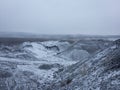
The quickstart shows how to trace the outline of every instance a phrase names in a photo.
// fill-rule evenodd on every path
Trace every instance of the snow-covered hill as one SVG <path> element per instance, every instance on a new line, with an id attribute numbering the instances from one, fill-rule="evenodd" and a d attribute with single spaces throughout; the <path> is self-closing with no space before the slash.
<path id="1" fill-rule="evenodd" d="M 103 78 L 109 79 L 106 77 L 108 74 L 111 78 L 111 73 L 115 74 L 115 75 L 120 73 L 117 71 L 112 72 L 110 71 L 110 76 L 108 71 L 105 71 L 106 65 L 109 69 L 109 65 L 107 65 L 107 59 L 118 58 L 119 54 L 119 41 L 113 43 L 112 41 L 96 40 L 81 40 L 76 43 L 72 43 L 65 41 L 54 41 L 34 42 L 25 42 L 18 44 L 7 44 L 1 43 L 0 46 L 0 90 L 47 90 L 45 89 L 54 90 L 82 90 L 99 89 L 101 82 L 101 78 L 105 79 Z M 111 60 L 110 64 L 114 63 Z M 118 83 L 120 82 L 118 81 L 114 81 Z M 102 71 L 104 69 L 105 73 Z M 100 76 L 100 78 L 97 77 Z"/>
<path id="2" fill-rule="evenodd" d="M 52 88 L 48 90 L 120 90 L 120 40 L 117 40 L 107 48 L 99 52 L 98 52 L 89 58 L 79 62 L 65 69 L 63 72 L 59 73 L 59 75 L 57 79 L 49 86 Z"/>

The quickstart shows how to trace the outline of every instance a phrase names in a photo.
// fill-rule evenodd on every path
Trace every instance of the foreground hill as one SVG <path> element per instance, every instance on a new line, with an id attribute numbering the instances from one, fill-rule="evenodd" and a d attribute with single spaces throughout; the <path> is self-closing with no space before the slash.
<path id="1" fill-rule="evenodd" d="M 104 50 L 101 51 L 97 53 L 92 56 L 91 55 L 88 59 L 84 59 L 81 63 L 81 61 L 65 69 L 63 72 L 59 73 L 59 77 L 48 87 L 49 89 L 47 90 L 120 90 L 120 40 L 116 40 L 118 41 L 113 42 L 113 44 Z"/>

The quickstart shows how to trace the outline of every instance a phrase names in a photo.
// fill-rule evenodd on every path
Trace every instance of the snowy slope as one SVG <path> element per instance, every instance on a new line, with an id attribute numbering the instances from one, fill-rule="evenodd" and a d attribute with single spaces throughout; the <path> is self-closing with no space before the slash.
<path id="1" fill-rule="evenodd" d="M 117 40 L 109 47 L 104 50 L 101 51 L 92 56 L 88 59 L 86 59 L 81 62 L 81 61 L 69 67 L 65 70 L 63 72 L 59 73 L 59 76 L 56 81 L 53 82 L 54 86 L 51 83 L 51 89 L 49 90 L 58 90 L 56 89 L 63 90 L 120 90 L 120 40 Z"/>

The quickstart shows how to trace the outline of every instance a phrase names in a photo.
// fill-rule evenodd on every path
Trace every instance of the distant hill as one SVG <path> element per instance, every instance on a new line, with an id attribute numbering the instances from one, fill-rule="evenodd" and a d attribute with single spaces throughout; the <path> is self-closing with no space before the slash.
<path id="1" fill-rule="evenodd" d="M 120 39 L 120 35 L 84 35 L 80 34 L 74 35 L 75 34 L 71 35 L 73 34 L 69 35 L 71 34 L 65 35 L 58 35 L 60 34 L 56 35 L 53 35 L 49 34 L 51 35 L 45 34 L 36 34 L 30 33 L 16 32 L 0 32 L 0 38 L 35 38 L 39 39 L 37 38 L 42 39 L 53 39 L 57 40 L 55 39 L 60 40 L 65 40 L 72 39 L 70 40 L 75 39 L 73 40 L 82 39 L 105 39 L 109 40 L 107 39 L 113 40 Z"/>

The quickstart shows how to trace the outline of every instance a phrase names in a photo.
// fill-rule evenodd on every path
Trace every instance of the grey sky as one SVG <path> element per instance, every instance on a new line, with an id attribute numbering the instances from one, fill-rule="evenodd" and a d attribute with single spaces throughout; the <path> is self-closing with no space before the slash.
<path id="1" fill-rule="evenodd" d="M 7 31 L 12 32 L 10 31 L 21 32 L 30 32 L 44 34 L 105 34 L 103 35 L 108 34 L 106 35 L 112 34 L 116 35 L 114 34 L 120 35 L 120 0 L 0 0 L 0 31 Z"/>

